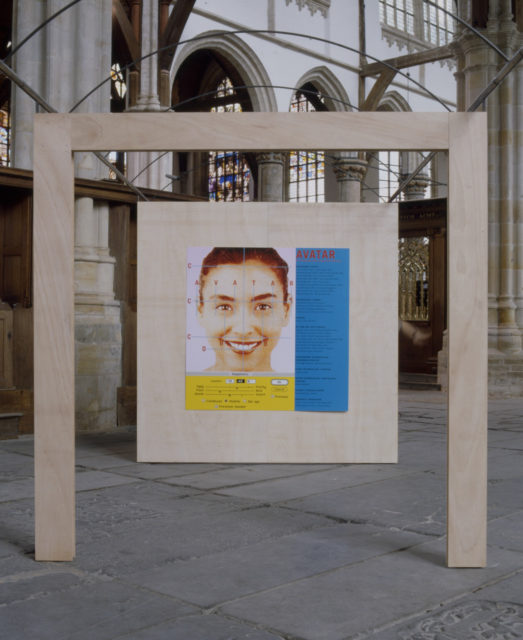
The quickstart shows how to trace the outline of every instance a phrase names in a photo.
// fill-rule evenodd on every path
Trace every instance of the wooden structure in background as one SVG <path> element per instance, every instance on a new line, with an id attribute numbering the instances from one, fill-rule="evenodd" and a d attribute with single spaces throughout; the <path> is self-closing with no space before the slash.
<path id="1" fill-rule="evenodd" d="M 33 433 L 33 351 L 32 254 L 33 172 L 25 169 L 0 167 L 0 405 L 3 411 L 22 413 L 18 426 L 18 435 Z M 116 258 L 115 296 L 120 303 L 122 311 L 122 386 L 118 390 L 118 416 L 127 425 L 136 423 L 136 204 L 139 197 L 128 187 L 113 180 L 95 180 L 75 178 L 75 197 L 87 197 L 108 202 L 110 210 L 109 242 L 111 255 Z M 145 188 L 143 192 L 150 201 L 201 201 L 202 198 Z"/>
<path id="2" fill-rule="evenodd" d="M 34 180 L 35 427 L 36 553 L 37 560 L 71 560 L 75 553 L 74 442 L 74 273 L 73 268 L 74 216 L 73 151 L 98 150 L 205 151 L 219 148 L 256 151 L 307 150 L 449 150 L 448 273 L 449 277 L 448 514 L 447 564 L 452 567 L 483 567 L 486 561 L 487 345 L 487 141 L 486 114 L 464 113 L 216 113 L 40 114 L 35 117 Z"/>
<path id="3" fill-rule="evenodd" d="M 447 297 L 446 274 L 446 240 L 447 202 L 446 197 L 428 200 L 403 201 L 399 203 L 399 236 L 400 240 L 399 257 L 399 309 L 400 319 L 410 323 L 421 339 L 416 340 L 408 333 L 401 332 L 399 338 L 399 373 L 420 374 L 437 374 L 437 353 L 442 349 L 443 333 L 446 327 Z"/>

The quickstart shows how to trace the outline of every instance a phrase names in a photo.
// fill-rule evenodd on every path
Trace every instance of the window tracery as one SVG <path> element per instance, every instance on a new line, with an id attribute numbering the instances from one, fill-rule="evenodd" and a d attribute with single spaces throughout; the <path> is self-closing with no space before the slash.
<path id="1" fill-rule="evenodd" d="M 395 44 L 401 48 L 406 47 L 410 50 L 421 50 L 433 46 L 442 46 L 451 42 L 454 36 L 455 20 L 441 9 L 451 12 L 456 12 L 455 0 L 434 0 L 440 8 L 420 0 L 379 0 L 380 21 L 382 25 L 382 31 L 383 35 L 390 45 Z"/>
<path id="2" fill-rule="evenodd" d="M 325 202 L 325 155 L 323 151 L 314 152 L 298 151 L 291 151 L 289 155 L 288 198 L 290 202 Z M 297 91 L 291 104 L 290 112 L 308 112 L 316 110 L 315 106 L 303 92 Z"/>

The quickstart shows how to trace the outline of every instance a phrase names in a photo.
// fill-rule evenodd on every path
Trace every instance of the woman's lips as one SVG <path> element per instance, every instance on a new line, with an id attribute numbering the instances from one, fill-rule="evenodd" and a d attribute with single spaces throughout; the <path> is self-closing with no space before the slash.
<path id="1" fill-rule="evenodd" d="M 239 341 L 223 340 L 224 343 L 235 353 L 243 355 L 252 353 L 255 349 L 263 343 L 263 340 L 255 341 Z"/>

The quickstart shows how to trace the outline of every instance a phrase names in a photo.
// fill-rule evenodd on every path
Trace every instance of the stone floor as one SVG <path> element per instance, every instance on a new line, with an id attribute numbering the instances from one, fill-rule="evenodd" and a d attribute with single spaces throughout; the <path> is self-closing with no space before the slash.
<path id="1" fill-rule="evenodd" d="M 32 437 L 0 442 L 0 639 L 248 640 L 338 640 L 354 638 L 430 640 L 523 639 L 523 398 L 490 401 L 489 533 L 488 568 L 461 570 L 445 568 L 445 400 L 440 392 L 411 392 L 400 393 L 400 461 L 398 465 L 301 465 L 135 464 L 135 434 L 128 432 L 80 436 L 77 449 L 77 559 L 72 563 L 36 563 L 34 559 L 32 453 Z"/>

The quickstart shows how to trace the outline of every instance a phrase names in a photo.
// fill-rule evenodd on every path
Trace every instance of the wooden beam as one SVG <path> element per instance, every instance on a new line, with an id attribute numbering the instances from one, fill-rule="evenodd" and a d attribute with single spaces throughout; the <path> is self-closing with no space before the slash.
<path id="1" fill-rule="evenodd" d="M 137 61 L 141 56 L 141 51 L 140 44 L 137 39 L 132 25 L 120 1 L 121 0 L 113 0 L 112 6 L 113 8 L 113 15 L 125 41 L 132 60 Z"/>
<path id="2" fill-rule="evenodd" d="M 374 76 L 382 72 L 385 67 L 385 64 L 396 69 L 401 69 L 455 57 L 450 45 L 445 45 L 440 47 L 434 48 L 428 50 L 405 55 L 393 58 L 387 59 L 381 62 L 376 62 L 363 66 L 360 73 L 362 77 Z"/>
<path id="3" fill-rule="evenodd" d="M 172 44 L 170 48 L 160 52 L 159 59 L 160 69 L 170 69 L 171 64 L 177 48 L 177 44 L 180 39 L 188 18 L 194 6 L 196 0 L 177 0 L 171 13 L 164 31 L 161 35 L 160 42 L 160 46 L 163 47 Z"/>
<path id="4" fill-rule="evenodd" d="M 135 151 L 142 150 L 173 151 L 203 151 L 233 148 L 242 151 L 285 151 L 299 148 L 306 151 L 327 150 L 374 150 L 377 143 L 382 150 L 446 150 L 448 146 L 448 113 L 430 113 L 430 127 L 427 113 L 418 112 L 373 113 L 327 112 L 294 113 L 290 112 L 265 113 L 255 112 L 229 113 L 167 113 L 139 113 L 69 114 L 72 124 L 72 145 L 75 150 L 84 151 L 103 149 Z"/>
<path id="5" fill-rule="evenodd" d="M 374 84 L 368 96 L 360 107 L 360 111 L 376 111 L 377 108 L 385 92 L 396 75 L 396 71 L 388 68 L 385 68 L 380 75 Z"/>

